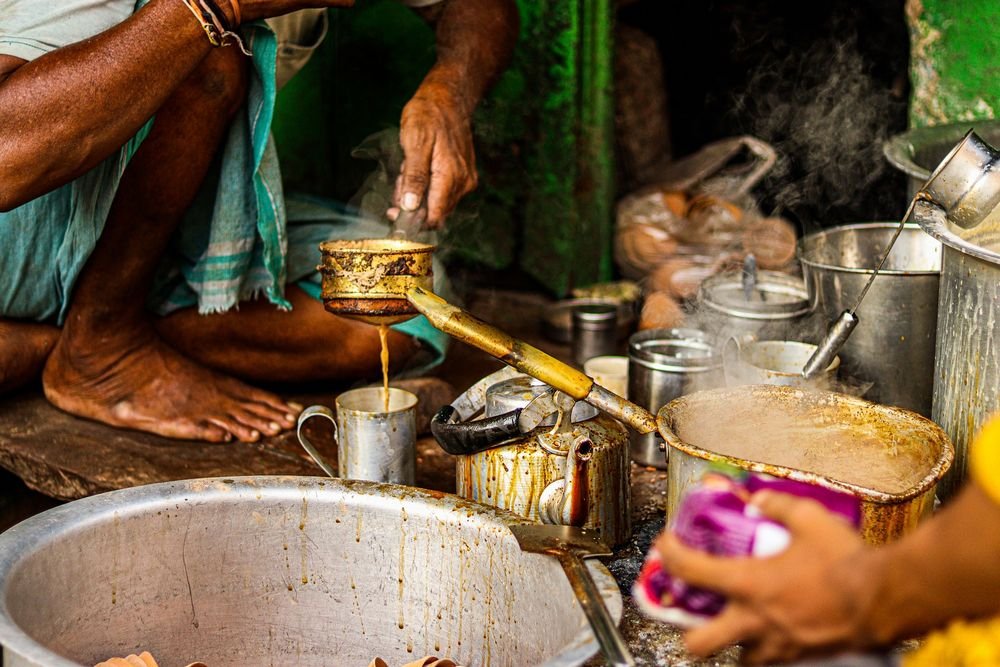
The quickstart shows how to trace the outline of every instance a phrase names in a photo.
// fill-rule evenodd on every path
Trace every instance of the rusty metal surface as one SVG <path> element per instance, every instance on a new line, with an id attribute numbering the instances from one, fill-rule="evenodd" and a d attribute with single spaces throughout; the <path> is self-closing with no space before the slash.
<path id="1" fill-rule="evenodd" d="M 881 544 L 901 536 L 932 511 L 935 486 L 949 468 L 954 456 L 952 444 L 941 428 L 922 416 L 902 409 L 879 405 L 847 395 L 768 385 L 751 385 L 743 387 L 701 392 L 677 399 L 662 408 L 657 416 L 661 431 L 670 448 L 668 460 L 669 477 L 666 507 L 668 520 L 676 509 L 685 490 L 703 475 L 710 461 L 719 461 L 745 469 L 835 489 L 859 497 L 862 509 L 862 535 L 871 544 Z M 802 410 L 804 423 L 825 419 L 834 423 L 865 424 L 874 428 L 881 440 L 903 448 L 927 448 L 932 462 L 921 481 L 904 491 L 892 493 L 867 488 L 819 474 L 721 454 L 685 442 L 676 435 L 692 402 L 707 402 L 723 405 L 751 401 L 764 411 L 777 406 L 794 406 Z M 726 411 L 719 411 L 720 419 L 725 417 Z"/>
<path id="2" fill-rule="evenodd" d="M 513 444 L 494 448 L 466 457 L 456 457 L 456 487 L 458 495 L 489 505 L 509 510 L 535 521 L 544 521 L 548 512 L 561 514 L 565 504 L 570 525 L 597 531 L 602 541 L 612 545 L 624 542 L 631 534 L 628 444 L 627 433 L 622 425 L 610 417 L 600 415 L 590 420 L 572 425 L 572 435 L 589 437 L 593 447 L 588 459 L 578 470 L 568 470 L 569 457 L 546 452 L 531 435 Z M 572 474 L 577 484 L 570 484 L 570 497 L 564 497 L 566 476 Z"/>
<path id="3" fill-rule="evenodd" d="M 434 246 L 400 239 L 369 239 L 365 240 L 330 241 L 320 244 L 322 262 L 318 269 L 322 275 L 322 295 L 326 309 L 330 312 L 372 323 L 392 323 L 405 320 L 415 315 L 416 311 L 405 298 L 407 291 L 415 287 L 431 288 L 433 280 L 432 262 Z"/>

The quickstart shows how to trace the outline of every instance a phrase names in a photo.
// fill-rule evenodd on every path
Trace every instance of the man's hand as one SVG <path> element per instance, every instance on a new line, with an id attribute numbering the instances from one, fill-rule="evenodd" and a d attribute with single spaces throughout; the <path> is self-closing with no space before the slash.
<path id="1" fill-rule="evenodd" d="M 855 530 L 840 517 L 828 512 L 817 502 L 774 492 L 760 492 L 752 500 L 763 514 L 787 527 L 791 534 L 791 543 L 784 552 L 769 558 L 719 558 L 685 547 L 672 535 L 665 533 L 658 539 L 657 546 L 666 570 L 690 584 L 721 592 L 729 601 L 718 616 L 703 626 L 688 631 L 685 638 L 688 649 L 696 655 L 707 656 L 737 641 L 745 646 L 744 661 L 754 664 L 792 660 L 815 653 L 847 648 L 862 648 L 871 643 L 862 623 L 864 607 L 872 588 L 865 580 L 865 562 L 874 551 L 866 547 Z"/>
<path id="2" fill-rule="evenodd" d="M 389 217 L 395 219 L 400 207 L 407 210 L 427 208 L 427 226 L 440 227 L 462 197 L 477 186 L 477 178 L 471 128 L 471 115 L 484 93 L 509 60 L 518 32 L 517 8 L 514 0 L 446 0 L 431 12 L 422 12 L 426 18 L 436 23 L 437 61 L 403 111 L 401 122 L 400 140 L 404 153 L 404 160 L 394 199 L 397 208 L 388 210 Z"/>
<path id="3" fill-rule="evenodd" d="M 463 196 L 476 188 L 477 182 L 470 113 L 446 87 L 424 83 L 404 109 L 401 121 L 400 140 L 405 156 L 400 175 L 396 184 L 395 203 L 409 212 L 424 206 L 427 210 L 427 225 L 432 228 L 439 228 Z M 392 218 L 398 211 L 390 211 Z"/>

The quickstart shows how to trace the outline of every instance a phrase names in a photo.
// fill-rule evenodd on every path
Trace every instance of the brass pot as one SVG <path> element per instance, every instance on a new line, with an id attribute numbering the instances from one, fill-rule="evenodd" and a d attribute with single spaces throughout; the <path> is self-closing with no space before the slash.
<path id="1" fill-rule="evenodd" d="M 322 295 L 326 309 L 331 313 L 375 324 L 391 324 L 407 320 L 419 314 L 406 297 L 407 291 L 417 287 L 431 291 L 433 280 L 432 261 L 434 246 L 400 239 L 385 238 L 326 242 L 321 243 L 322 263 L 318 268 L 322 276 Z"/>
<path id="2" fill-rule="evenodd" d="M 675 399 L 659 410 L 658 419 L 661 434 L 669 445 L 666 515 L 669 525 L 685 492 L 701 478 L 712 462 L 721 462 L 747 470 L 800 481 L 848 493 L 860 499 L 862 515 L 861 533 L 869 544 L 882 544 L 895 539 L 910 531 L 932 511 L 936 484 L 948 470 L 954 457 L 954 449 L 948 437 L 936 423 L 908 410 L 880 405 L 842 394 L 770 385 L 750 385 L 743 387 L 702 391 Z M 733 420 L 741 419 L 738 410 L 729 409 L 738 402 L 751 405 L 756 414 L 771 414 L 776 411 L 796 410 L 794 429 L 819 427 L 825 424 L 842 424 L 858 430 L 864 429 L 887 447 L 891 447 L 900 460 L 918 458 L 923 477 L 908 488 L 892 493 L 865 487 L 821 474 L 726 455 L 684 440 L 699 411 L 713 406 L 711 428 L 721 433 L 733 433 Z M 746 432 L 754 428 L 754 424 L 744 424 Z"/>

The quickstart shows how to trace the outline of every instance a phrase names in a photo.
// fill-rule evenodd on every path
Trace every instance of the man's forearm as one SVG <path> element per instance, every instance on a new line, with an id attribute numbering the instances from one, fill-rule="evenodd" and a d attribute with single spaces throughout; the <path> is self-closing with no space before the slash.
<path id="1" fill-rule="evenodd" d="M 422 87 L 437 88 L 448 91 L 460 102 L 464 111 L 470 115 L 489 87 L 508 64 L 519 31 L 519 18 L 514 0 L 446 0 L 436 22 L 437 62 L 424 79 Z"/>
<path id="2" fill-rule="evenodd" d="M 56 50 L 17 68 L 0 81 L 0 210 L 7 210 L 78 177 L 122 146 L 156 111 L 182 81 L 186 79 L 212 48 L 198 22 L 180 0 L 152 0 L 147 6 L 122 23 L 90 39 Z"/>
<path id="3" fill-rule="evenodd" d="M 867 601 L 863 615 L 865 630 L 874 642 L 881 644 L 922 633 L 955 618 L 972 618 L 1000 613 L 1000 569 L 996 565 L 1000 547 L 1000 508 L 975 483 L 970 483 L 954 501 L 909 537 L 872 553 L 861 567 L 860 585 Z"/>

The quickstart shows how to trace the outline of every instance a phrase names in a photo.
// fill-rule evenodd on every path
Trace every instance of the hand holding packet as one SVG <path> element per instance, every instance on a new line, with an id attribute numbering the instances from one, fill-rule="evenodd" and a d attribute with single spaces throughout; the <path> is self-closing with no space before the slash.
<path id="1" fill-rule="evenodd" d="M 670 529 L 684 545 L 713 555 L 728 557 L 766 557 L 776 555 L 788 547 L 790 536 L 784 526 L 762 515 L 749 501 L 757 491 L 768 490 L 815 500 L 831 511 L 842 516 L 855 527 L 860 526 L 860 501 L 849 494 L 813 485 L 720 465 L 714 467 L 683 499 Z M 650 550 L 633 588 L 633 596 L 641 610 L 652 618 L 682 627 L 695 627 L 715 615 L 725 606 L 725 598 L 716 592 L 688 585 L 663 569 L 655 547 Z"/>

